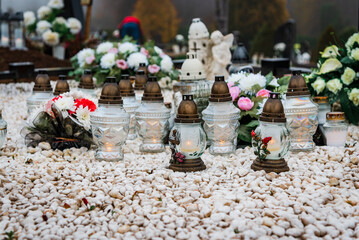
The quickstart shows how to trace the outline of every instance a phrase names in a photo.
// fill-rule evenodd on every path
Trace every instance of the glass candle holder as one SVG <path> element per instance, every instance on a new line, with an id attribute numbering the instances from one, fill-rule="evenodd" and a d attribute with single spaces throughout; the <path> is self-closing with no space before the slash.
<path id="1" fill-rule="evenodd" d="M 344 147 L 345 145 L 346 139 L 348 132 L 348 126 L 345 121 L 344 113 L 342 112 L 330 112 L 326 114 L 326 122 L 323 126 L 324 128 L 324 132 L 326 140 L 327 146 Z"/>
<path id="2" fill-rule="evenodd" d="M 54 97 L 51 86 L 49 77 L 46 71 L 44 71 L 40 70 L 35 80 L 35 84 L 33 88 L 33 93 L 30 98 L 27 99 L 27 103 L 28 113 L 30 113 L 37 108 L 44 106 L 48 100 L 52 99 Z"/>
<path id="3" fill-rule="evenodd" d="M 202 112 L 203 116 L 204 124 L 204 129 L 206 133 L 211 144 L 208 151 L 212 154 L 229 154 L 234 152 L 236 148 L 237 144 L 237 139 L 239 127 L 240 110 L 234 106 L 227 84 L 224 81 L 224 76 L 216 76 L 215 79 L 214 85 L 213 85 L 208 107 Z"/>
<path id="4" fill-rule="evenodd" d="M 177 116 L 173 127 L 170 132 L 169 139 L 172 154 L 169 168 L 175 171 L 181 171 L 185 172 L 190 171 L 198 171 L 203 170 L 206 168 L 200 157 L 206 149 L 206 135 L 201 125 L 201 120 L 198 113 L 196 105 L 193 100 L 193 95 L 183 95 L 183 99 L 178 109 Z"/>
<path id="5" fill-rule="evenodd" d="M 10 36 L 9 21 L 9 17 L 10 17 L 9 13 L 2 13 L 0 18 L 1 42 L 1 46 L 6 47 L 8 47 L 10 42 Z"/>
<path id="6" fill-rule="evenodd" d="M 0 147 L 2 147 L 6 139 L 7 131 L 7 123 L 2 117 L 2 112 L 0 109 Z"/>
<path id="7" fill-rule="evenodd" d="M 122 151 L 122 147 L 128 135 L 130 118 L 129 114 L 125 112 L 120 94 L 121 93 L 114 77 L 108 77 L 101 93 L 98 108 L 90 114 L 91 127 L 94 141 L 97 146 L 97 149 L 95 153 L 95 157 L 97 160 L 112 161 L 118 161 L 122 160 L 124 155 Z"/>
<path id="8" fill-rule="evenodd" d="M 169 128 L 169 124 L 168 120 L 170 116 L 170 110 L 164 105 L 162 93 L 156 77 L 150 76 L 144 90 L 142 101 L 140 107 L 136 111 L 135 115 L 137 123 L 137 131 L 142 140 L 142 143 L 140 147 L 140 151 L 145 152 L 161 152 L 165 150 L 164 140 L 167 134 Z"/>
<path id="9" fill-rule="evenodd" d="M 10 15 L 9 19 L 10 21 L 10 47 L 13 49 L 26 49 L 25 44 L 25 30 L 23 21 L 24 21 L 23 13 L 21 12 L 17 12 L 14 14 Z"/>
<path id="10" fill-rule="evenodd" d="M 329 104 L 328 97 L 326 96 L 317 96 L 313 98 L 313 100 L 318 106 L 318 124 L 322 125 L 325 124 L 326 120 L 326 114 L 331 111 L 331 105 Z"/>
<path id="11" fill-rule="evenodd" d="M 137 101 L 135 95 L 132 85 L 132 84 L 129 78 L 129 75 L 125 74 L 121 74 L 121 81 L 120 79 L 119 86 L 120 90 L 123 101 L 123 106 L 125 110 L 130 116 L 129 133 L 127 138 L 128 140 L 132 140 L 137 138 L 136 122 L 135 113 L 136 111 L 140 105 Z"/>
<path id="12" fill-rule="evenodd" d="M 293 76 L 291 78 L 288 86 L 288 90 L 286 95 L 286 99 L 284 107 L 287 120 L 287 125 L 290 132 L 291 151 L 307 151 L 312 150 L 315 146 L 313 139 L 313 135 L 314 135 L 318 126 L 318 106 L 310 100 L 310 95 L 304 79 L 298 72 L 293 72 Z"/>
<path id="13" fill-rule="evenodd" d="M 81 78 L 80 81 L 78 88 L 79 91 L 84 92 L 84 93 L 93 97 L 96 97 L 95 89 L 93 81 L 92 72 L 90 69 L 86 69 L 85 68 L 84 73 Z"/>
<path id="14" fill-rule="evenodd" d="M 144 70 L 137 70 L 136 75 L 135 84 L 134 88 L 136 99 L 139 103 L 141 103 L 142 97 L 144 93 L 145 86 L 147 82 L 147 77 Z"/>

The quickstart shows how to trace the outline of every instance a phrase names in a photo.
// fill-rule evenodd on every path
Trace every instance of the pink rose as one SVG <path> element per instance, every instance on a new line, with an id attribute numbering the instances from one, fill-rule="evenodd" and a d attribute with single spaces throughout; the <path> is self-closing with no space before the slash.
<path id="1" fill-rule="evenodd" d="M 146 56 L 147 57 L 149 57 L 149 53 L 148 50 L 147 50 L 143 47 L 141 47 L 140 52 Z"/>
<path id="2" fill-rule="evenodd" d="M 238 104 L 237 102 L 239 108 L 242 110 L 248 111 L 252 109 L 254 105 L 254 101 L 253 103 L 248 97 L 241 97 L 240 99 L 239 97 Z"/>
<path id="3" fill-rule="evenodd" d="M 90 64 L 95 60 L 95 56 L 93 55 L 90 56 L 85 59 L 85 62 L 88 64 Z"/>
<path id="4" fill-rule="evenodd" d="M 234 82 L 229 82 L 227 83 L 228 87 L 229 88 L 230 88 L 234 86 Z"/>
<path id="5" fill-rule="evenodd" d="M 128 66 L 127 62 L 122 59 L 121 60 L 117 59 L 119 60 L 116 60 L 116 66 L 121 69 L 124 70 L 128 68 Z"/>
<path id="6" fill-rule="evenodd" d="M 230 93 L 232 97 L 232 101 L 235 101 L 238 97 L 240 93 L 241 92 L 239 87 L 235 86 L 233 88 L 232 86 L 229 90 Z"/>
<path id="7" fill-rule="evenodd" d="M 112 48 L 108 50 L 108 54 L 109 53 L 117 54 L 118 53 L 118 49 L 116 48 Z"/>
<path id="8" fill-rule="evenodd" d="M 268 98 L 269 96 L 269 94 L 271 91 L 265 89 L 261 89 L 261 90 L 257 92 L 256 97 L 260 97 L 259 96 L 264 98 Z"/>
<path id="9" fill-rule="evenodd" d="M 155 74 L 155 73 L 159 72 L 160 68 L 158 65 L 154 64 L 148 66 L 148 70 L 151 74 Z"/>

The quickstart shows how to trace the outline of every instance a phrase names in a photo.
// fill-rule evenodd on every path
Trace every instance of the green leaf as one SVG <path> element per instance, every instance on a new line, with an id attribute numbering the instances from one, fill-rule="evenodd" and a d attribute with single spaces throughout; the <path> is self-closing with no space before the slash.
<path id="1" fill-rule="evenodd" d="M 290 83 L 289 82 L 291 76 L 283 76 L 285 77 L 281 77 L 281 78 L 277 80 L 277 83 L 281 86 L 286 86 Z"/>
<path id="2" fill-rule="evenodd" d="M 354 106 L 351 101 L 350 101 L 346 92 L 342 90 L 338 95 L 341 97 L 339 97 L 340 101 L 341 107 L 345 114 L 349 122 L 357 125 L 359 121 L 359 108 Z"/>
<path id="3" fill-rule="evenodd" d="M 252 91 L 256 93 L 262 89 L 262 87 L 258 84 L 256 84 L 251 87 Z"/>
<path id="4" fill-rule="evenodd" d="M 254 128 L 258 126 L 259 125 L 259 121 L 257 120 L 253 120 L 247 124 L 246 125 L 247 127 Z"/>
<path id="5" fill-rule="evenodd" d="M 272 81 L 274 77 L 273 78 L 273 73 L 271 72 L 269 73 L 265 76 L 266 80 L 266 85 L 267 85 Z"/>

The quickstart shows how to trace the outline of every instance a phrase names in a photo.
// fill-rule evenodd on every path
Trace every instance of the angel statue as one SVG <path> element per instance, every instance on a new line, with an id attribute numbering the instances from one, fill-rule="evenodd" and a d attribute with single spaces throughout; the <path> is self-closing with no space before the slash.
<path id="1" fill-rule="evenodd" d="M 215 76 L 219 75 L 223 75 L 227 79 L 229 75 L 226 68 L 230 63 L 231 59 L 231 55 L 230 48 L 232 45 L 234 37 L 232 33 L 225 36 L 219 31 L 217 30 L 211 34 L 209 47 L 208 50 L 208 57 L 209 61 L 206 69 L 207 75 L 207 79 L 214 81 Z"/>

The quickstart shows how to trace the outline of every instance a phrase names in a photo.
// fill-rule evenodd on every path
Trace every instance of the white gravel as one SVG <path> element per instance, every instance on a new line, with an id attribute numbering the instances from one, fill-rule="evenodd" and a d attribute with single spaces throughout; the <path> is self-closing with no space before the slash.
<path id="1" fill-rule="evenodd" d="M 8 124 L 8 136 L 0 158 L 0 239 L 5 238 L 5 232 L 13 231 L 19 239 L 189 239 L 266 239 L 270 238 L 337 239 L 352 239 L 359 238 L 359 195 L 358 146 L 348 148 L 318 147 L 311 153 L 288 154 L 286 158 L 291 171 L 279 174 L 251 171 L 250 166 L 255 157 L 251 148 L 240 149 L 228 157 L 211 156 L 207 150 L 202 157 L 207 167 L 205 171 L 193 173 L 177 173 L 167 169 L 171 151 L 155 154 L 139 154 L 139 140 L 129 141 L 124 148 L 125 154 L 124 161 L 116 163 L 98 162 L 94 160 L 94 150 L 76 149 L 61 151 L 50 150 L 46 143 L 36 148 L 26 148 L 19 132 L 26 118 L 26 107 L 25 100 L 30 95 L 31 84 L 9 84 L 0 86 L 0 108 L 4 109 L 4 117 Z M 359 128 L 351 125 L 347 142 L 353 143 L 359 139 Z M 84 204 L 83 197 L 88 201 L 88 206 Z"/>

